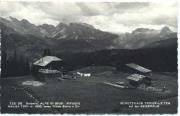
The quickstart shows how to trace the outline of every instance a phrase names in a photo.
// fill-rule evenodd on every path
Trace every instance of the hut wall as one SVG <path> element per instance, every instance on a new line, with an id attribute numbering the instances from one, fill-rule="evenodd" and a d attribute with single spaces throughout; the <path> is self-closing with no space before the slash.
<path id="1" fill-rule="evenodd" d="M 148 84 L 146 85 L 151 85 L 151 78 L 146 77 L 146 78 L 143 79 L 143 83 Z"/>
<path id="2" fill-rule="evenodd" d="M 50 63 L 46 66 L 45 65 L 45 69 L 48 68 L 49 69 L 50 68 L 58 70 L 62 70 L 63 65 L 62 61 L 60 62 L 61 61 L 56 62 L 58 61 L 54 61 Z"/>
<path id="3" fill-rule="evenodd" d="M 129 80 L 129 84 L 137 87 L 143 82 L 139 81 Z"/>

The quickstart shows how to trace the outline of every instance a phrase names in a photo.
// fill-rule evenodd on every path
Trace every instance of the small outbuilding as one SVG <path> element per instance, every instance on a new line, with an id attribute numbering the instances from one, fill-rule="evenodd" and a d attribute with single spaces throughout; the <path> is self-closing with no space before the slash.
<path id="1" fill-rule="evenodd" d="M 148 76 L 151 76 L 152 75 L 152 71 L 151 70 L 137 64 L 133 63 L 128 63 L 130 64 L 126 64 L 126 66 L 125 71 L 131 73 L 136 73 Z"/>
<path id="2" fill-rule="evenodd" d="M 150 85 L 151 83 L 151 78 L 148 77 L 143 75 L 137 74 L 133 74 L 127 77 L 128 81 L 129 79 L 129 84 L 137 87 L 138 86 L 141 84 L 143 84 Z"/>

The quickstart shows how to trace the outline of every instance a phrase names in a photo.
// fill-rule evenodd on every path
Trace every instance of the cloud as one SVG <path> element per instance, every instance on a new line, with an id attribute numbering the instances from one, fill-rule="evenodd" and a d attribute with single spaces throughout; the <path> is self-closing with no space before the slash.
<path id="1" fill-rule="evenodd" d="M 48 14 L 43 11 L 39 8 L 38 7 L 37 5 L 33 3 L 19 2 L 0 2 L 0 16 L 7 18 L 10 16 L 14 17 L 20 20 L 22 19 L 26 19 L 33 23 L 38 24 L 46 23 L 47 21 L 48 20 L 54 23 L 55 24 L 58 22 L 52 19 L 48 18 Z"/>
<path id="2" fill-rule="evenodd" d="M 112 7 L 116 10 L 112 12 L 110 16 L 102 15 L 94 16 L 90 18 L 88 23 L 92 24 L 99 28 L 103 26 L 103 28 L 102 29 L 106 31 L 119 32 L 129 32 L 135 29 L 136 28 L 142 27 L 147 28 L 160 29 L 165 26 L 169 26 L 172 30 L 177 31 L 177 14 L 178 16 L 177 10 L 178 12 L 177 4 L 175 3 L 150 3 L 144 4 L 145 6 L 142 4 L 136 7 L 135 6 L 132 8 L 128 8 L 127 5 L 129 4 L 129 7 L 133 5 L 131 4 L 133 3 L 126 3 L 126 9 L 122 9 L 124 10 L 120 12 L 117 11 L 121 9 L 121 8 L 118 9 L 114 7 Z M 122 5 L 117 5 L 119 6 L 123 5 L 121 4 Z"/>
<path id="3" fill-rule="evenodd" d="M 92 24 L 95 27 L 102 30 L 107 31 L 119 33 L 120 32 L 128 32 L 132 30 L 141 26 L 144 27 L 149 27 L 159 29 L 166 25 L 175 30 L 177 30 L 177 13 L 178 7 L 177 3 L 160 3 L 140 2 L 142 3 L 132 2 L 128 3 L 128 2 L 123 3 L 119 2 L 118 4 L 117 2 L 111 3 L 113 2 L 107 3 L 103 2 L 97 3 L 73 2 L 69 3 L 57 2 L 0 2 L 0 16 L 5 17 L 11 16 L 20 19 L 26 19 L 33 23 L 37 25 L 45 23 L 56 25 L 60 22 L 68 23 L 73 22 L 80 22 Z"/>

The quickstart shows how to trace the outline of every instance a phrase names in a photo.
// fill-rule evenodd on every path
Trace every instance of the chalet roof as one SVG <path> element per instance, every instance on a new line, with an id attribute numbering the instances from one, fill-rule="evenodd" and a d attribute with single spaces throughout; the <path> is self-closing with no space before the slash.
<path id="1" fill-rule="evenodd" d="M 130 63 L 125 65 L 127 66 L 138 71 L 143 73 L 147 73 L 152 72 L 152 71 L 146 68 L 141 66 L 134 63 Z"/>
<path id="2" fill-rule="evenodd" d="M 54 56 L 47 56 L 40 58 L 40 59 L 33 63 L 33 65 L 44 66 L 45 66 L 54 61 L 61 61 L 63 60 L 59 58 Z"/>
<path id="3" fill-rule="evenodd" d="M 146 77 L 146 76 L 138 74 L 133 74 L 129 76 L 128 75 L 127 79 L 135 81 L 139 81 Z"/>

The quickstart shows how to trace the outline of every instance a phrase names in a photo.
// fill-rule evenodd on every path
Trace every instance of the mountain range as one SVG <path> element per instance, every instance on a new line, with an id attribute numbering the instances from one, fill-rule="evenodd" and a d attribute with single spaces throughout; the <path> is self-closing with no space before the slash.
<path id="1" fill-rule="evenodd" d="M 170 30 L 169 27 L 166 26 L 164 27 L 160 30 L 151 29 L 145 28 L 138 28 L 131 32 L 132 33 L 127 33 L 119 35 L 119 39 L 117 39 L 117 43 L 119 43 L 120 48 L 125 49 L 135 49 L 143 47 L 151 43 L 158 41 L 174 38 L 177 38 L 177 33 Z"/>
<path id="2" fill-rule="evenodd" d="M 138 28 L 130 33 L 116 34 L 99 30 L 88 24 L 82 23 L 72 23 L 68 24 L 60 23 L 56 26 L 45 24 L 37 26 L 24 19 L 22 20 L 18 20 L 10 16 L 10 19 L 0 18 L 0 26 L 2 30 L 2 50 L 6 50 L 9 55 L 13 55 L 14 51 L 17 51 L 17 54 L 25 56 L 29 59 L 31 63 L 35 61 L 42 56 L 43 50 L 47 48 L 51 50 L 53 54 L 63 59 L 67 64 L 67 70 L 71 70 L 86 66 L 92 65 L 108 65 L 117 67 L 117 68 L 126 63 L 133 62 L 139 64 L 156 71 L 177 71 L 177 33 L 171 31 L 167 26 L 159 30 L 144 28 Z"/>
<path id="3" fill-rule="evenodd" d="M 71 24 L 60 23 L 56 26 L 51 25 L 47 24 L 39 25 L 38 26 L 29 22 L 29 21 L 25 19 L 19 20 L 10 16 L 8 19 L 0 18 L 0 26 L 2 27 L 4 36 L 6 38 L 5 45 L 6 49 L 9 51 L 16 49 L 21 52 L 27 54 L 33 54 L 38 55 L 43 49 L 47 48 L 51 49 L 55 52 L 62 52 L 66 51 L 71 52 L 90 52 L 102 50 L 107 49 L 137 49 L 142 48 L 150 44 L 164 40 L 175 38 L 177 38 L 177 33 L 171 31 L 167 26 L 162 28 L 161 30 L 150 29 L 146 28 L 138 28 L 131 32 L 132 33 L 116 34 L 102 31 L 93 27 L 94 26 L 84 23 L 69 23 Z"/>
<path id="4" fill-rule="evenodd" d="M 96 29 L 92 26 L 88 24 L 82 23 L 69 23 L 71 24 L 60 23 L 56 26 L 45 24 L 37 26 L 31 23 L 27 20 L 25 19 L 19 20 L 15 18 L 11 17 L 9 17 L 9 20 L 4 18 L 0 18 L 0 23 L 4 24 L 5 26 L 14 30 L 14 32 L 24 35 L 33 35 L 37 37 L 51 38 L 56 39 L 94 39 L 104 39 L 112 37 L 110 38 L 115 38 L 116 36 L 115 34 L 111 34 L 107 32 L 104 32 L 100 30 Z M 13 31 L 12 31 L 8 33 L 13 33 Z"/>
<path id="5" fill-rule="evenodd" d="M 20 47 L 25 47 L 29 46 L 25 44 L 30 44 L 34 41 L 37 45 L 39 41 L 38 49 L 42 49 L 45 47 L 57 50 L 58 49 L 64 51 L 64 50 L 71 51 L 86 51 L 84 52 L 91 51 L 104 49 L 108 49 L 112 47 L 112 46 L 116 46 L 116 43 L 114 41 L 118 36 L 118 35 L 107 32 L 102 31 L 97 29 L 90 25 L 83 23 L 73 23 L 67 24 L 61 23 L 56 26 L 45 24 L 37 26 L 24 19 L 22 20 L 18 20 L 14 18 L 10 17 L 10 19 L 0 18 L 0 24 L 4 29 L 4 35 L 8 38 L 6 41 L 8 46 L 12 46 L 10 45 L 10 41 L 14 41 L 17 43 L 22 45 L 23 46 L 19 46 L 11 45 L 17 48 Z M 21 38 L 24 40 L 19 40 Z"/>

